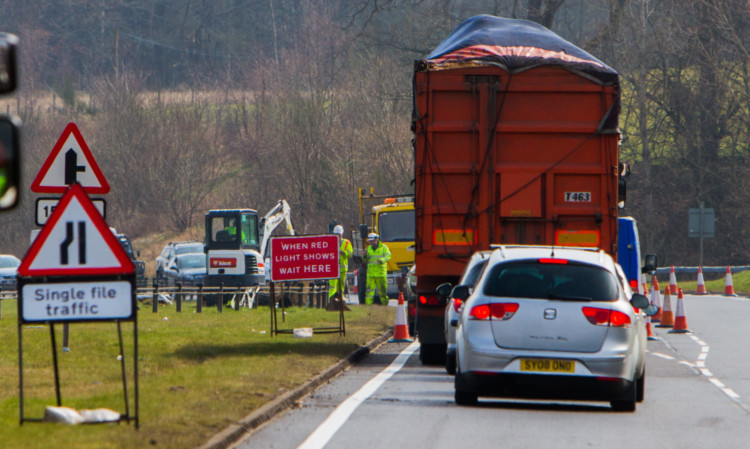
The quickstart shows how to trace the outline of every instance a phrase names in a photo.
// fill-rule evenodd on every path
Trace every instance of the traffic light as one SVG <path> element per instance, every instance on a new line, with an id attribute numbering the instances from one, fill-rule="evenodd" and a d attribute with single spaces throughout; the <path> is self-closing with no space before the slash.
<path id="1" fill-rule="evenodd" d="M 0 210 L 12 209 L 17 203 L 19 198 L 20 168 L 19 160 L 20 156 L 20 121 L 16 116 L 0 115 Z M 12 34 L 0 32 L 0 94 L 12 93 L 17 87 L 17 65 L 16 61 L 18 38 Z"/>

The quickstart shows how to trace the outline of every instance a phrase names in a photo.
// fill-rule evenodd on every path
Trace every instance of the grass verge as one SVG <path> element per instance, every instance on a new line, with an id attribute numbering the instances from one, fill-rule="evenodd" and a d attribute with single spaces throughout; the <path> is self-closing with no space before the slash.
<path id="1" fill-rule="evenodd" d="M 744 271 L 732 275 L 732 282 L 735 293 L 739 296 L 747 296 L 750 289 L 750 271 Z M 723 294 L 725 290 L 726 276 L 721 274 L 720 276 L 713 275 L 710 280 L 704 273 L 704 284 L 708 293 L 719 294 Z M 678 287 L 682 288 L 684 293 L 694 293 L 697 288 L 697 274 L 696 280 L 677 283 Z M 668 283 L 668 277 L 666 284 L 660 279 L 660 286 L 662 290 Z M 649 288 L 651 288 L 651 281 L 649 278 Z"/>
<path id="2" fill-rule="evenodd" d="M 18 331 L 16 300 L 1 302 L 0 335 L 4 344 L 0 348 L 0 439 L 2 447 L 27 449 L 55 447 L 98 448 L 134 448 L 149 447 L 181 448 L 198 447 L 216 433 L 276 397 L 306 382 L 392 326 L 396 309 L 383 307 L 352 306 L 352 312 L 346 312 L 346 336 L 319 333 L 308 339 L 296 339 L 289 335 L 270 336 L 270 314 L 268 308 L 218 313 L 213 307 L 198 315 L 190 304 L 179 314 L 171 307 L 161 307 L 157 314 L 142 309 L 138 315 L 139 363 L 139 430 L 126 423 L 70 426 L 47 423 L 19 423 Z M 116 323 L 75 323 L 70 326 L 70 352 L 58 352 L 62 405 L 78 409 L 108 408 L 121 413 L 125 413 Z M 28 326 L 23 328 L 24 414 L 26 418 L 43 417 L 45 406 L 56 405 L 49 326 Z M 338 326 L 338 313 L 318 309 L 290 308 L 283 323 L 279 310 L 279 328 Z M 133 323 L 122 323 L 129 392 L 133 415 Z M 62 344 L 62 324 L 55 325 L 56 345 Z"/>

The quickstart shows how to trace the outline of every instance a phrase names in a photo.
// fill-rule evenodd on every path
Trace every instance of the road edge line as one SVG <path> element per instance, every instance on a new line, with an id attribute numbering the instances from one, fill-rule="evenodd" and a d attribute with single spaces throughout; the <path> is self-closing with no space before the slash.
<path id="1" fill-rule="evenodd" d="M 361 346 L 346 357 L 320 374 L 312 378 L 299 387 L 274 399 L 252 412 L 241 420 L 229 426 L 211 438 L 199 449 L 228 449 L 248 433 L 281 413 L 294 406 L 299 399 L 309 394 L 347 368 L 361 360 L 368 355 L 376 348 L 388 340 L 392 334 L 392 329 L 385 332 L 365 345 Z"/>

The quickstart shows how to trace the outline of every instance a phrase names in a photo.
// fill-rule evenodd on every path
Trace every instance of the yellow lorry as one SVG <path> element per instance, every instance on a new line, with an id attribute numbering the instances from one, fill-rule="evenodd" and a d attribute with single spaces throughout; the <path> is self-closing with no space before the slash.
<path id="1" fill-rule="evenodd" d="M 371 187 L 369 195 L 362 189 L 358 189 L 360 220 L 359 228 L 353 232 L 352 240 L 353 248 L 354 265 L 357 269 L 357 282 L 360 287 L 358 291 L 360 304 L 364 302 L 366 279 L 366 271 L 361 263 L 362 256 L 367 246 L 367 235 L 371 232 L 378 233 L 381 241 L 388 246 L 392 256 L 388 264 L 388 273 L 387 277 L 388 293 L 389 298 L 397 298 L 399 290 L 398 278 L 405 274 L 414 263 L 415 255 L 415 233 L 414 194 L 386 195 L 375 195 Z M 369 206 L 369 213 L 365 216 L 365 210 Z"/>

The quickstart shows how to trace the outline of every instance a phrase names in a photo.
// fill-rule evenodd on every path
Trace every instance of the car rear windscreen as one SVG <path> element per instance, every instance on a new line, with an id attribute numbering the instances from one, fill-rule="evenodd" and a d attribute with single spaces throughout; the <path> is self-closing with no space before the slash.
<path id="1" fill-rule="evenodd" d="M 488 296 L 585 301 L 615 301 L 618 297 L 619 291 L 616 277 L 608 271 L 599 267 L 589 265 L 572 263 L 560 264 L 541 263 L 536 260 L 529 260 L 496 264 L 488 273 L 483 293 Z"/>

